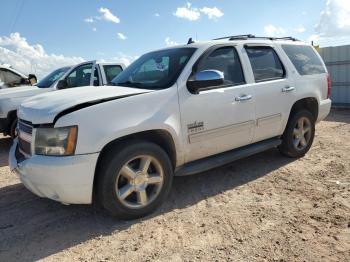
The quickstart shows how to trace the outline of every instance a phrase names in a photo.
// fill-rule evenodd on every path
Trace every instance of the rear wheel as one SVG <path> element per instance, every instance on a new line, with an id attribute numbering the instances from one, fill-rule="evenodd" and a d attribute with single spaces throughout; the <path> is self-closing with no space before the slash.
<path id="1" fill-rule="evenodd" d="M 98 196 L 103 206 L 114 215 L 123 219 L 132 219 L 144 216 L 154 211 L 164 200 L 171 188 L 173 173 L 172 166 L 169 158 L 162 148 L 157 145 L 152 143 L 139 141 L 140 142 L 132 142 L 120 146 L 110 151 L 102 161 L 100 170 L 98 176 Z"/>
<path id="2" fill-rule="evenodd" d="M 314 137 L 315 133 L 315 121 L 313 116 L 308 110 L 303 110 L 298 112 L 292 116 L 288 123 L 285 131 L 282 138 L 282 143 L 279 147 L 280 152 L 285 155 L 289 157 L 301 157 L 305 155 L 309 150 L 313 142 Z"/>

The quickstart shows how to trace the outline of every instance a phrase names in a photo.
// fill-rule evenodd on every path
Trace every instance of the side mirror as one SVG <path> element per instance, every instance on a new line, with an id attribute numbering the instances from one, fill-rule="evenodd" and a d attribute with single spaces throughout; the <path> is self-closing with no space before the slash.
<path id="1" fill-rule="evenodd" d="M 57 83 L 56 87 L 59 91 L 61 89 L 65 89 L 69 87 L 68 84 L 67 80 L 63 79 L 61 81 L 60 79 Z"/>
<path id="2" fill-rule="evenodd" d="M 195 75 L 193 80 L 189 80 L 187 83 L 187 87 L 189 91 L 193 94 L 198 94 L 200 91 L 208 89 L 211 87 L 219 86 L 224 84 L 224 73 L 220 71 L 216 70 L 204 70 L 199 72 Z"/>
<path id="3" fill-rule="evenodd" d="M 29 74 L 28 79 L 30 83 L 32 86 L 36 84 L 37 82 L 37 77 L 33 74 Z"/>

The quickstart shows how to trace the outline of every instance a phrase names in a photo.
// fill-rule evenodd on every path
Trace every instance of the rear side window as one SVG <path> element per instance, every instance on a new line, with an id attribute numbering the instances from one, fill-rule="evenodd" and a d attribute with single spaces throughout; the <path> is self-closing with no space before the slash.
<path id="1" fill-rule="evenodd" d="M 111 84 L 111 81 L 122 72 L 122 70 L 121 66 L 117 65 L 103 65 L 106 77 L 107 83 L 110 84 Z"/>
<path id="2" fill-rule="evenodd" d="M 250 61 L 254 75 L 255 81 L 258 82 L 274 80 L 284 78 L 285 74 L 284 68 L 278 56 L 274 50 L 270 47 L 261 46 L 257 47 L 246 47 L 246 51 Z"/>
<path id="3" fill-rule="evenodd" d="M 282 47 L 285 52 L 293 64 L 300 75 L 309 75 L 325 73 L 326 72 L 321 60 L 320 59 L 317 55 L 314 50 L 311 46 L 289 45 L 282 45 Z"/>

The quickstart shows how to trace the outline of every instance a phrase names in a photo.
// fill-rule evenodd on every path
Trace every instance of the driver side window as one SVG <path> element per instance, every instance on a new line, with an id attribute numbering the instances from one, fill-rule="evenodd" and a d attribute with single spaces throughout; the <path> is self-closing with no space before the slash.
<path id="1" fill-rule="evenodd" d="M 136 82 L 157 82 L 164 78 L 168 77 L 169 65 L 169 57 L 165 56 L 161 57 L 159 57 L 157 61 L 153 59 L 147 60 L 139 69 L 134 75 L 133 80 Z"/>
<path id="2" fill-rule="evenodd" d="M 73 87 L 86 86 L 90 85 L 91 76 L 93 64 L 91 63 L 87 64 L 84 64 L 76 68 L 66 77 L 67 83 L 69 88 Z"/>
<path id="3" fill-rule="evenodd" d="M 218 48 L 213 51 L 207 56 L 200 60 L 196 68 L 196 73 L 205 70 L 217 70 L 224 73 L 224 86 L 228 86 L 245 84 L 245 81 L 241 64 L 239 57 L 235 48 L 231 46 L 223 47 Z"/>

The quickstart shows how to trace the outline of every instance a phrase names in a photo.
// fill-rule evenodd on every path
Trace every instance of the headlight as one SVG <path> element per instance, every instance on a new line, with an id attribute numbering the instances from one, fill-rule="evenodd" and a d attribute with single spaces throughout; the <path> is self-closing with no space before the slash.
<path id="1" fill-rule="evenodd" d="M 40 155 L 60 156 L 64 156 L 73 155 L 75 151 L 77 136 L 78 126 L 69 126 L 71 127 L 47 128 L 37 128 L 35 132 L 34 149 L 35 154 Z"/>

